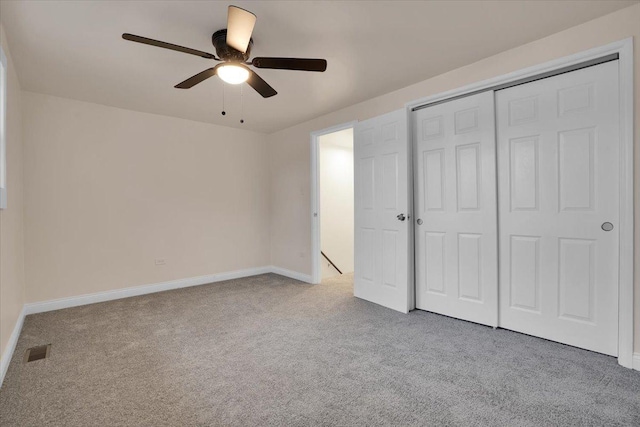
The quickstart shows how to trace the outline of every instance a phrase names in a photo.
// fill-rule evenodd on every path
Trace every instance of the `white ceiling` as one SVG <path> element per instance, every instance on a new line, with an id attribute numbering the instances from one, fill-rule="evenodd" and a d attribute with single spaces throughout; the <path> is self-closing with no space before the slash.
<path id="1" fill-rule="evenodd" d="M 23 89 L 129 109 L 266 132 L 271 132 L 406 86 L 634 4 L 638 0 L 620 1 L 433 1 L 429 2 L 377 1 L 298 1 L 31 1 L 0 1 L 0 19 L 5 29 Z M 175 84 L 211 66 L 211 60 L 122 40 L 121 33 L 128 32 L 214 53 L 210 38 L 213 32 L 226 26 L 226 9 L 230 3 L 253 11 L 258 17 L 254 33 L 253 56 L 282 56 L 327 58 L 329 67 L 325 73 L 316 73 L 261 69 L 258 73 L 279 92 L 274 98 L 263 99 L 249 87 L 244 88 L 244 125 L 240 124 L 240 88 L 226 85 L 227 116 L 220 115 L 223 83 L 215 77 L 189 90 L 173 89 Z"/>

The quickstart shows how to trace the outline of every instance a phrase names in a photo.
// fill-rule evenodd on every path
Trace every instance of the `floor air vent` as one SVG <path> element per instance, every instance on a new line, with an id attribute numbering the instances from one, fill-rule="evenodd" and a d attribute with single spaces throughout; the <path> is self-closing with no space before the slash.
<path id="1" fill-rule="evenodd" d="M 51 344 L 46 344 L 48 345 L 43 345 L 30 348 L 26 350 L 24 358 L 24 363 L 26 363 L 48 358 L 50 351 Z"/>

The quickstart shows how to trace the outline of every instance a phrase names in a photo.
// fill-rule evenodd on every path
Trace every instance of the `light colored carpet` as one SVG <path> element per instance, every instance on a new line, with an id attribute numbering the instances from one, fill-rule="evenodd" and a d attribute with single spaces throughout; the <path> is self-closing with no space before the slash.
<path id="1" fill-rule="evenodd" d="M 504 330 L 498 330 L 421 311 L 404 315 L 352 297 L 352 276 L 332 279 L 315 287 L 271 274 L 28 316 L 0 394 L 0 424 L 4 426 L 143 426 L 390 425 L 591 426 L 640 425 L 640 373 L 619 367 L 613 358 Z M 49 360 L 22 364 L 23 352 L 30 346 L 52 343 Z"/>

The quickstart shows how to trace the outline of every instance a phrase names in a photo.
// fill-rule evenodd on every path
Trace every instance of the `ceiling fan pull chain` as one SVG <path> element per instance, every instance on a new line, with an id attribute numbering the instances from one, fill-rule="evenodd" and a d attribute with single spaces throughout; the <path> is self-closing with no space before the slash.
<path id="1" fill-rule="evenodd" d="M 226 115 L 225 106 L 225 86 L 226 86 L 223 82 L 222 106 L 222 113 L 221 113 L 223 116 Z"/>
<path id="2" fill-rule="evenodd" d="M 244 119 L 243 118 L 244 114 L 243 101 L 243 89 L 244 85 L 242 84 L 240 85 L 241 95 L 241 117 L 240 122 L 241 124 L 244 123 Z"/>

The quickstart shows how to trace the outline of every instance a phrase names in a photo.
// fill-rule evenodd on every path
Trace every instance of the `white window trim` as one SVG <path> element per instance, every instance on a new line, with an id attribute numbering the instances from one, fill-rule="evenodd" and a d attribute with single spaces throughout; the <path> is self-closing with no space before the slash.
<path id="1" fill-rule="evenodd" d="M 7 179 L 6 142 L 6 133 L 7 121 L 6 117 L 7 111 L 6 107 L 8 83 L 7 85 L 8 76 L 7 59 L 1 46 L 0 47 L 0 81 L 2 97 L 0 100 L 0 209 L 7 209 Z"/>

